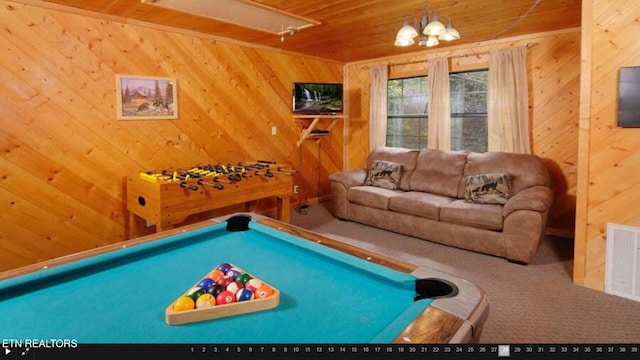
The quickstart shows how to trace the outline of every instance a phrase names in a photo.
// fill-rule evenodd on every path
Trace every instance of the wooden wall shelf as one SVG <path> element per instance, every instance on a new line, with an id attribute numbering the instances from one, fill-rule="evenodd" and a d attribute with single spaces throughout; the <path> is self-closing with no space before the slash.
<path id="1" fill-rule="evenodd" d="M 294 115 L 294 120 L 299 123 L 302 129 L 297 145 L 299 148 L 305 140 L 314 139 L 318 142 L 323 138 L 329 135 L 331 130 L 340 120 L 344 119 L 344 115 L 334 115 Z M 327 126 L 322 128 L 317 128 L 321 121 L 322 120 L 330 120 Z"/>

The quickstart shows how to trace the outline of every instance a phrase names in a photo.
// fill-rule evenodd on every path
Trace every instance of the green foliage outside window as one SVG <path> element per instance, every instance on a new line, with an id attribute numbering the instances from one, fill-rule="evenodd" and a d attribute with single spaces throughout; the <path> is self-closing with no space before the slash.
<path id="1" fill-rule="evenodd" d="M 451 113 L 451 150 L 465 150 L 479 152 L 485 152 L 487 148 L 487 108 L 488 70 L 450 73 Z M 427 76 L 399 79 L 388 80 L 388 97 L 387 146 L 412 148 L 417 149 L 427 147 L 428 125 L 428 80 Z"/>

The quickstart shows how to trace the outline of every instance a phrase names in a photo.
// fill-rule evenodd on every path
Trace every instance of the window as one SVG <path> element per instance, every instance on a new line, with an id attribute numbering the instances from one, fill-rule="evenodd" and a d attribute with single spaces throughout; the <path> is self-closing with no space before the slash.
<path id="1" fill-rule="evenodd" d="M 453 73 L 450 74 L 451 118 L 451 149 L 479 152 L 487 152 L 487 106 L 488 70 Z M 416 149 L 427 147 L 428 124 L 428 85 L 427 76 L 388 80 L 388 113 L 386 145 L 394 147 L 404 147 Z"/>
<path id="2" fill-rule="evenodd" d="M 428 82 L 426 76 L 412 78 L 388 80 L 387 125 L 387 131 L 386 142 L 387 146 L 413 148 L 417 149 L 426 147 L 427 143 Z"/>

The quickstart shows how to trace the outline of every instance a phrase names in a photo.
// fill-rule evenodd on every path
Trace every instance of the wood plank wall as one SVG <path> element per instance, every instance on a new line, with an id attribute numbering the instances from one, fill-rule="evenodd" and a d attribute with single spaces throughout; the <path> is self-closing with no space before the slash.
<path id="1" fill-rule="evenodd" d="M 444 51 L 436 49 L 395 57 L 348 64 L 346 68 L 349 98 L 349 125 L 347 167 L 364 166 L 368 152 L 369 86 L 369 65 L 388 64 L 390 78 L 410 77 L 426 74 L 427 62 L 429 57 L 450 56 L 450 72 L 488 68 L 488 51 L 492 49 L 529 44 L 537 44 L 528 49 L 528 70 L 533 152 L 543 158 L 550 172 L 555 198 L 549 217 L 549 233 L 565 237 L 573 237 L 575 222 L 575 206 L 576 196 L 580 75 L 580 29 L 572 29 L 567 31 L 539 34 L 450 48 Z"/>
<path id="2" fill-rule="evenodd" d="M 622 0 L 583 0 L 583 37 L 579 151 L 580 155 L 580 166 L 578 174 L 578 200 L 575 247 L 574 283 L 602 291 L 605 287 L 606 234 L 607 222 L 639 227 L 640 223 L 640 211 L 637 203 L 640 198 L 640 178 L 638 174 L 640 167 L 640 129 L 617 127 L 617 102 L 619 67 L 640 66 L 640 45 L 634 35 L 640 31 L 640 3 Z"/>
<path id="3" fill-rule="evenodd" d="M 124 240 L 127 226 L 124 187 L 126 177 L 147 170 L 265 159 L 293 165 L 299 172 L 293 181 L 301 185 L 302 195 L 291 198 L 294 204 L 324 197 L 329 193 L 328 174 L 343 168 L 343 125 L 339 124 L 331 136 L 319 144 L 307 142 L 297 149 L 300 126 L 293 121 L 291 110 L 292 82 L 297 81 L 343 82 L 343 64 L 184 34 L 125 24 L 108 19 L 4 1 L 0 1 L 0 46 L 3 52 L 0 61 L 0 271 Z M 116 121 L 115 74 L 177 77 L 179 120 Z M 257 209 L 269 212 L 275 204 L 266 200 Z M 277 135 L 271 135 L 273 125 L 277 128 Z"/>

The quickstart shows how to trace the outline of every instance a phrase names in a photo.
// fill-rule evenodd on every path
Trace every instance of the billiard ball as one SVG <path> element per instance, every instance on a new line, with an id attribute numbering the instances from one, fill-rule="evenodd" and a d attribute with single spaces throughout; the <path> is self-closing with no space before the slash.
<path id="1" fill-rule="evenodd" d="M 244 284 L 244 287 L 250 290 L 255 292 L 262 284 L 263 283 L 259 280 L 254 278 L 249 280 Z"/>
<path id="2" fill-rule="evenodd" d="M 208 289 L 207 292 L 215 297 L 220 293 L 226 289 L 222 286 L 217 284 L 215 284 Z"/>
<path id="3" fill-rule="evenodd" d="M 175 311 L 180 311 L 193 310 L 195 305 L 195 303 L 193 299 L 184 295 L 176 300 L 172 306 Z"/>
<path id="4" fill-rule="evenodd" d="M 185 295 L 188 297 L 189 297 L 194 301 L 201 295 L 205 293 L 205 290 L 201 288 L 196 286 L 188 290 Z"/>
<path id="5" fill-rule="evenodd" d="M 235 280 L 237 276 L 241 274 L 241 271 L 236 268 L 230 268 L 225 274 L 225 276 L 231 278 Z"/>
<path id="6" fill-rule="evenodd" d="M 216 305 L 216 299 L 213 295 L 206 293 L 198 297 L 195 303 L 196 308 L 200 309 L 203 308 L 208 308 Z"/>
<path id="7" fill-rule="evenodd" d="M 236 298 L 238 302 L 250 300 L 254 298 L 254 294 L 251 290 L 244 288 L 242 288 L 238 290 L 236 294 Z"/>
<path id="8" fill-rule="evenodd" d="M 236 281 L 237 281 L 244 285 L 244 284 L 253 277 L 247 273 L 242 273 L 236 277 Z"/>
<path id="9" fill-rule="evenodd" d="M 225 289 L 235 294 L 239 289 L 243 288 L 243 285 L 240 283 L 236 281 L 233 281 L 228 284 Z"/>
<path id="10" fill-rule="evenodd" d="M 258 298 L 266 298 L 272 295 L 273 294 L 273 290 L 269 285 L 263 284 L 255 291 L 255 297 Z"/>
<path id="11" fill-rule="evenodd" d="M 206 291 L 212 286 L 215 284 L 214 280 L 211 278 L 203 278 L 198 284 L 198 286 Z"/>
<path id="12" fill-rule="evenodd" d="M 232 266 L 230 264 L 226 263 L 222 263 L 216 267 L 216 269 L 221 271 L 224 274 L 226 274 Z"/>
<path id="13" fill-rule="evenodd" d="M 224 273 L 221 271 L 217 269 L 215 269 L 207 276 L 212 279 L 216 282 L 223 278 L 224 277 Z"/>
<path id="14" fill-rule="evenodd" d="M 229 304 L 237 301 L 236 300 L 235 294 L 229 291 L 226 290 L 222 292 L 216 297 L 216 303 L 220 305 Z"/>
<path id="15" fill-rule="evenodd" d="M 233 283 L 233 279 L 225 277 L 217 281 L 217 284 L 223 286 L 225 289 L 232 281 Z"/>

